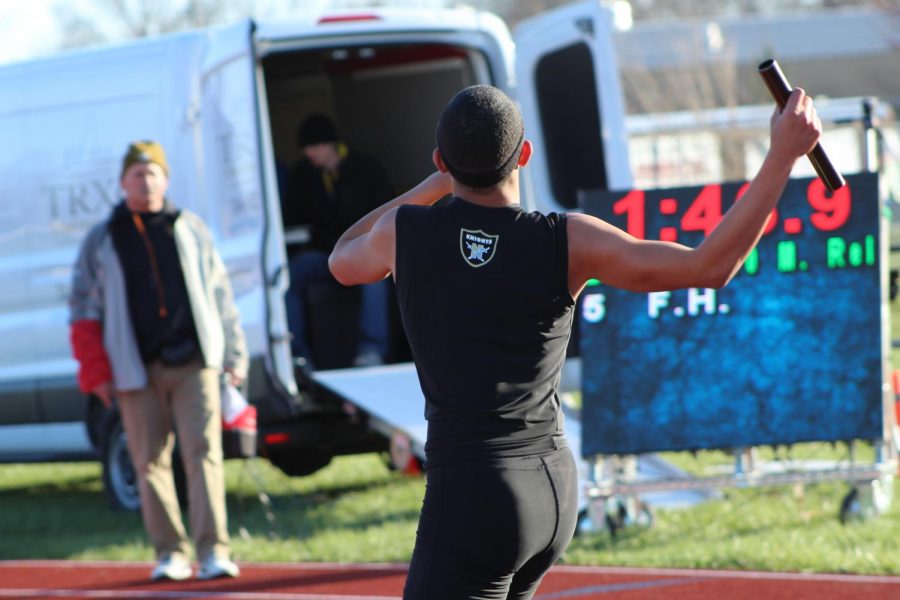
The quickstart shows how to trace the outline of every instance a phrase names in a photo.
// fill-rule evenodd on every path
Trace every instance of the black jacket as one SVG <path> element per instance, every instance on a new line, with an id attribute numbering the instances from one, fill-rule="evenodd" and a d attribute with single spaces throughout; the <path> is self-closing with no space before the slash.
<path id="1" fill-rule="evenodd" d="M 309 247 L 330 253 L 342 233 L 369 212 L 392 198 L 392 192 L 384 171 L 378 163 L 367 156 L 351 151 L 340 164 L 332 179 L 332 188 L 329 193 L 323 172 L 304 159 L 292 171 L 289 182 L 287 196 L 282 203 L 282 216 L 285 227 L 311 225 L 311 238 Z"/>

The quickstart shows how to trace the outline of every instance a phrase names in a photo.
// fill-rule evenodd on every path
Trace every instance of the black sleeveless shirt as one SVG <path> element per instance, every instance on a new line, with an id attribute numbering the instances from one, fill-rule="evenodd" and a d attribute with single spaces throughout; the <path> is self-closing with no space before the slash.
<path id="1" fill-rule="evenodd" d="M 425 414 L 429 426 L 425 451 L 429 465 L 460 459 L 518 456 L 552 451 L 565 444 L 557 388 L 571 330 L 574 303 L 568 288 L 568 247 L 565 215 L 529 213 L 518 206 L 488 208 L 455 198 L 444 206 L 402 206 L 397 213 L 395 285 L 402 318 L 426 401 Z"/>

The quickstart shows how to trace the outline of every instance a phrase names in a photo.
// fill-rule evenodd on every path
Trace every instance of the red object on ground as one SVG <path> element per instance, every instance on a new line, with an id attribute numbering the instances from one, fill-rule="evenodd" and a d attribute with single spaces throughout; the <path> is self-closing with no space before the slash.
<path id="1" fill-rule="evenodd" d="M 248 404 L 233 420 L 223 422 L 223 428 L 226 430 L 244 430 L 257 431 L 257 410 L 256 406 Z"/>

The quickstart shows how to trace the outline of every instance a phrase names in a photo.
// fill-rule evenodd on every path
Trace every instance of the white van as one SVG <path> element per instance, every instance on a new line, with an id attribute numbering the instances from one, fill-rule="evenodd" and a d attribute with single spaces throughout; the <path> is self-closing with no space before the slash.
<path id="1" fill-rule="evenodd" d="M 490 83 L 507 91 L 520 103 L 536 153 L 525 173 L 524 202 L 527 208 L 548 211 L 575 208 L 578 189 L 627 189 L 630 185 L 623 105 L 611 38 L 611 15 L 594 0 L 546 13 L 522 25 L 513 38 L 498 16 L 466 9 L 402 11 L 391 9 L 335 14 L 304 22 L 236 24 L 86 50 L 0 67 L 0 461 L 103 460 L 106 486 L 114 506 L 137 507 L 123 437 L 116 417 L 78 391 L 68 338 L 67 299 L 77 249 L 88 227 L 104 218 L 119 199 L 118 177 L 122 154 L 132 139 L 157 139 L 166 147 L 171 167 L 170 197 L 176 205 L 197 212 L 209 225 L 229 269 L 253 359 L 247 395 L 259 412 L 259 451 L 288 474 L 304 475 L 326 464 L 335 455 L 386 449 L 388 441 L 368 427 L 365 416 L 295 373 L 285 315 L 288 240 L 282 225 L 277 170 L 300 159 L 294 136 L 301 119 L 314 111 L 332 115 L 350 146 L 381 161 L 398 193 L 409 188 L 430 172 L 434 126 L 441 109 L 457 90 L 474 83 Z M 393 361 L 409 360 L 408 349 L 395 322 Z"/>

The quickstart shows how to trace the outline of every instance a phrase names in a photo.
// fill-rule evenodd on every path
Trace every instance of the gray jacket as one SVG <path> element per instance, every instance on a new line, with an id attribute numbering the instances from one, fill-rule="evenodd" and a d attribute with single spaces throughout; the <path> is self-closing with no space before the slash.
<path id="1" fill-rule="evenodd" d="M 74 269 L 70 300 L 70 323 L 85 320 L 100 321 L 103 332 L 103 344 L 112 369 L 114 389 L 121 391 L 144 389 L 147 385 L 147 374 L 141 358 L 128 307 L 124 274 L 106 220 L 92 227 L 82 243 Z M 248 367 L 248 353 L 238 311 L 234 301 L 226 268 L 214 245 L 211 234 L 199 216 L 182 209 L 174 227 L 174 236 L 205 366 L 221 369 L 228 368 L 245 379 Z"/>

